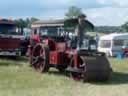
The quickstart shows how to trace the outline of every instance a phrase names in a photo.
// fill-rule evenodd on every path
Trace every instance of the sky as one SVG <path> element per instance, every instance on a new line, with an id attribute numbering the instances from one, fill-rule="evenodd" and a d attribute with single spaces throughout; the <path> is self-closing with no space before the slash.
<path id="1" fill-rule="evenodd" d="M 119 26 L 128 21 L 128 0 L 1 0 L 0 7 L 0 17 L 3 18 L 10 18 L 14 19 L 17 18 L 36 17 L 43 20 L 56 19 L 63 19 L 65 16 L 65 14 L 70 6 L 76 6 L 82 9 L 83 12 L 87 15 L 87 19 L 91 21 L 94 25 L 101 26 L 107 25 L 110 26 Z"/>

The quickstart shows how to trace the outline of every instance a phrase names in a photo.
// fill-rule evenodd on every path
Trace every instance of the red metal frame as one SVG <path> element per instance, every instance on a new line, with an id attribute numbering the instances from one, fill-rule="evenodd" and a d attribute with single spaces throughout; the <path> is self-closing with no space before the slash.
<path id="1" fill-rule="evenodd" d="M 9 50 L 7 49 L 13 50 L 19 48 L 20 48 L 20 39 L 12 38 L 0 38 L 0 49 L 3 50 Z"/>
<path id="2" fill-rule="evenodd" d="M 35 40 L 38 42 L 36 43 L 43 43 L 44 46 L 48 46 L 50 51 L 49 54 L 49 63 L 53 65 L 62 64 L 69 64 L 70 63 L 69 60 L 71 57 L 71 49 L 67 49 L 66 46 L 66 42 L 56 42 L 51 38 L 47 38 L 43 39 L 43 42 L 38 39 L 40 39 L 39 35 L 33 36 L 35 35 L 33 35 L 30 40 L 30 46 L 32 45 L 32 41 Z M 29 56 L 31 56 L 31 50 L 32 52 L 31 48 L 32 47 L 30 47 L 28 51 L 29 52 Z M 78 55 L 77 54 L 72 58 L 77 59 Z M 77 68 L 77 60 L 75 60 L 75 65 Z"/>

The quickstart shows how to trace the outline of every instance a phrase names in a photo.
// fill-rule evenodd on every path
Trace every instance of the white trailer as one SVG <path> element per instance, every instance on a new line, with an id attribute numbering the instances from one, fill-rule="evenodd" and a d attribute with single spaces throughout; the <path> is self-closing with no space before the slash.
<path id="1" fill-rule="evenodd" d="M 100 37 L 98 45 L 98 50 L 99 52 L 103 52 L 108 56 L 115 56 L 120 52 L 123 47 L 128 47 L 128 33 L 114 33 L 112 34 L 111 34 Z"/>

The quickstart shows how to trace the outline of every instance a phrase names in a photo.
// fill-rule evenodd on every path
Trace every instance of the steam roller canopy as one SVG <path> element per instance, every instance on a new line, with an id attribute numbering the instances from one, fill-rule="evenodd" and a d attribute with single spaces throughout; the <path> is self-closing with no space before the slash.
<path id="1" fill-rule="evenodd" d="M 85 64 L 84 72 L 83 73 L 83 77 L 84 81 L 104 81 L 109 79 L 111 75 L 112 70 L 108 60 L 105 55 L 101 56 L 103 55 L 94 54 L 96 55 L 91 54 L 93 55 L 87 55 L 89 56 L 83 55 L 85 56 L 81 56 L 79 57 L 84 58 Z"/>

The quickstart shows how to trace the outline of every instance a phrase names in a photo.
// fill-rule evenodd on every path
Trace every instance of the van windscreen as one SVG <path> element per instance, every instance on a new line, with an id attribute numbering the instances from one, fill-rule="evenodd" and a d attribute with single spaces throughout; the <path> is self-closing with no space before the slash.
<path id="1" fill-rule="evenodd" d="M 13 35 L 17 35 L 16 30 L 16 25 L 14 24 L 2 24 L 1 22 L 0 27 L 0 34 L 4 34 Z"/>
<path id="2" fill-rule="evenodd" d="M 99 44 L 100 47 L 103 48 L 110 48 L 111 46 L 111 41 L 109 40 L 101 40 Z"/>

